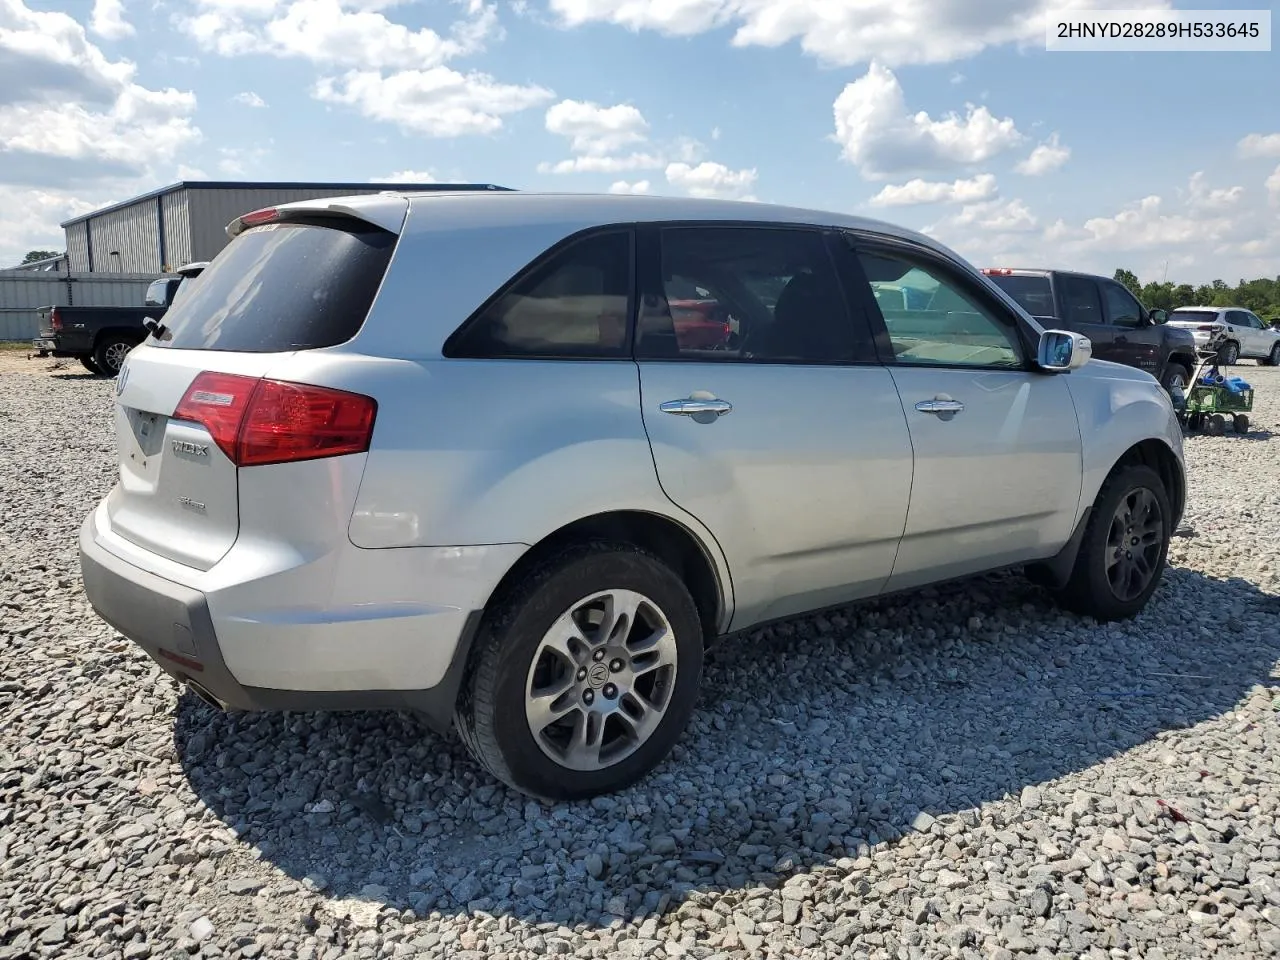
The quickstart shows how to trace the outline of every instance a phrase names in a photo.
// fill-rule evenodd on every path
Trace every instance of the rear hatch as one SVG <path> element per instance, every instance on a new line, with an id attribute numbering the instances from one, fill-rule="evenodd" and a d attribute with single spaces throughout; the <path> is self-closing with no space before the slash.
<path id="1" fill-rule="evenodd" d="M 1219 325 L 1219 312 L 1212 310 L 1195 310 L 1177 309 L 1168 315 L 1167 325 L 1191 330 L 1200 329 L 1209 330 Z"/>
<path id="2" fill-rule="evenodd" d="M 367 449 L 374 413 L 371 399 L 317 387 L 270 380 L 271 368 L 297 352 L 339 345 L 356 335 L 370 310 L 396 244 L 398 221 L 388 213 L 388 203 L 408 204 L 401 198 L 370 197 L 371 214 L 382 226 L 353 215 L 296 204 L 236 221 L 257 224 L 239 233 L 167 312 L 160 338 L 151 337 L 130 355 L 117 380 L 116 428 L 120 469 L 119 482 L 106 500 L 111 531 L 154 554 L 207 571 L 225 555 L 239 536 L 239 472 L 267 468 L 272 464 L 359 452 Z"/>

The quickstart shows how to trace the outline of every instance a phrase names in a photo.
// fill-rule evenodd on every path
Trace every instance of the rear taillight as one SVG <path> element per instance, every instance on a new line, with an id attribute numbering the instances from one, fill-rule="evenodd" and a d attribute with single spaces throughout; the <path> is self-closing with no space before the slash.
<path id="1" fill-rule="evenodd" d="M 198 375 L 175 410 L 172 418 L 198 423 L 206 428 L 217 446 L 239 467 L 297 461 L 364 452 L 369 448 L 376 412 L 376 402 L 370 397 L 322 387 L 206 371 Z"/>
<path id="2" fill-rule="evenodd" d="M 241 224 L 246 228 L 252 227 L 275 222 L 280 219 L 280 214 L 278 209 L 274 208 L 265 208 L 244 214 L 240 218 Z"/>
<path id="3" fill-rule="evenodd" d="M 1195 328 L 1199 331 L 1204 332 L 1213 332 L 1219 328 L 1215 325 L 1202 325 Z"/>
<path id="4" fill-rule="evenodd" d="M 54 307 L 51 311 L 50 316 L 50 322 L 51 330 L 55 332 L 61 331 L 62 327 L 62 320 L 58 308 Z"/>

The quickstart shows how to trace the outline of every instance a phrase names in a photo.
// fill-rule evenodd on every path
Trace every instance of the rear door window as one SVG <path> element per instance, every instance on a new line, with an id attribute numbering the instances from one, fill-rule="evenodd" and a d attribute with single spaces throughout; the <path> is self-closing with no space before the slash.
<path id="1" fill-rule="evenodd" d="M 1096 282 L 1086 277 L 1066 275 L 1059 278 L 1059 282 L 1063 303 L 1064 321 L 1071 324 L 1105 324 L 1101 299 Z"/>
<path id="2" fill-rule="evenodd" d="M 1033 317 L 1052 317 L 1056 315 L 1050 283 L 1047 277 L 1039 276 L 988 275 L 990 279 Z"/>
<path id="3" fill-rule="evenodd" d="M 246 352 L 285 352 L 333 346 L 354 338 L 368 314 L 388 266 L 397 239 L 394 234 L 359 221 L 338 220 L 321 223 L 280 223 L 253 228 L 237 237 L 195 281 L 191 281 L 163 319 L 172 336 L 151 343 L 172 348 Z"/>

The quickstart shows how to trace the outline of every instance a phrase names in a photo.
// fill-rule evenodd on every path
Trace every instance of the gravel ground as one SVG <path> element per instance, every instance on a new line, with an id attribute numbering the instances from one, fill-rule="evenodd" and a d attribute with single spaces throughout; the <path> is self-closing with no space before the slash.
<path id="1" fill-rule="evenodd" d="M 843 957 L 1254 957 L 1280 952 L 1280 680 L 1280 546 L 1280 370 L 1239 367 L 1261 392 L 1250 436 L 1190 437 L 1191 497 L 1186 527 L 1172 549 L 1173 566 L 1147 612 L 1133 623 L 1103 627 L 1059 613 L 1018 577 L 998 577 L 763 629 L 720 649 L 710 662 L 703 705 L 677 754 L 649 781 L 618 797 L 547 809 L 482 777 L 455 741 L 433 737 L 402 716 L 334 715 L 223 716 L 185 693 L 92 614 L 80 591 L 74 531 L 113 479 L 109 383 L 71 366 L 0 356 L 0 957 L 389 957 Z"/>

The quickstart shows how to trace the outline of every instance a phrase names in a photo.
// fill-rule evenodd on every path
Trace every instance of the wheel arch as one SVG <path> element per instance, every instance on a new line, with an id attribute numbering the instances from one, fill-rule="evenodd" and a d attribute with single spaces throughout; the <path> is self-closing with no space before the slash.
<path id="1" fill-rule="evenodd" d="M 112 326 L 101 329 L 95 332 L 93 339 L 93 346 L 95 350 L 105 339 L 119 339 L 137 344 L 142 342 L 145 338 L 145 332 L 129 327 Z"/>
<path id="2" fill-rule="evenodd" d="M 695 532 L 670 517 L 647 511 L 633 510 L 618 510 L 599 513 L 572 521 L 544 536 L 519 558 L 499 581 L 486 604 L 486 611 L 492 608 L 529 572 L 549 557 L 573 544 L 595 541 L 603 541 L 629 544 L 652 553 L 669 565 L 688 587 L 696 605 L 706 638 L 710 639 L 722 633 L 732 611 L 731 587 L 727 582 L 727 571 L 722 575 L 709 548 Z"/>
<path id="3" fill-rule="evenodd" d="M 1186 488 L 1185 472 L 1181 462 L 1172 449 L 1162 439 L 1148 438 L 1133 445 L 1124 452 L 1108 472 L 1103 484 L 1125 466 L 1138 465 L 1150 467 L 1160 476 L 1174 513 L 1172 524 L 1175 529 L 1180 522 L 1185 508 Z"/>

